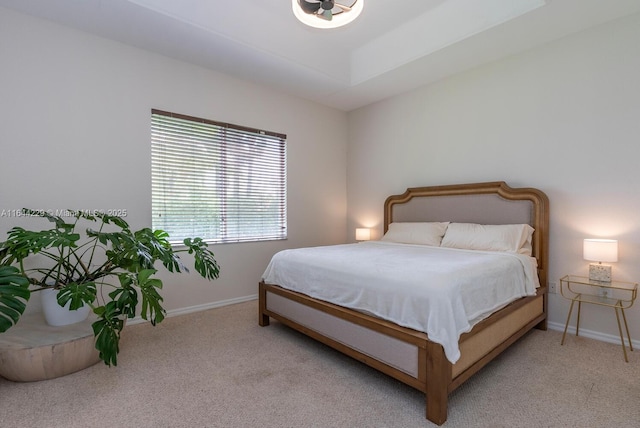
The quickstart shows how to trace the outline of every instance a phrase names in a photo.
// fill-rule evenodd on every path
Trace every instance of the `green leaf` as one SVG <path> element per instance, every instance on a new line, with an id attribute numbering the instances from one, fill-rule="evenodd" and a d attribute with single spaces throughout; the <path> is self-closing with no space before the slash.
<path id="1" fill-rule="evenodd" d="M 45 218 L 51 222 L 55 223 L 57 229 L 72 230 L 75 226 L 72 224 L 66 223 L 62 217 L 52 215 L 43 210 L 34 210 L 26 208 L 23 208 L 22 211 L 25 215 L 41 217 Z"/>
<path id="2" fill-rule="evenodd" d="M 125 315 L 129 318 L 135 317 L 138 300 L 138 295 L 136 289 L 131 286 L 135 283 L 135 278 L 133 274 L 123 273 L 118 276 L 122 287 L 114 289 L 108 296 L 117 303 L 116 304 L 121 313 Z"/>
<path id="3" fill-rule="evenodd" d="M 209 280 L 215 279 L 219 277 L 220 268 L 212 252 L 208 248 L 208 244 L 200 238 L 191 239 L 190 237 L 184 240 L 185 247 L 187 246 L 189 254 L 194 254 L 196 271 L 203 277 Z"/>
<path id="4" fill-rule="evenodd" d="M 146 270 L 141 270 L 138 274 L 138 278 L 137 280 L 138 284 L 144 284 L 148 282 L 150 277 L 158 271 L 154 269 L 144 269 Z"/>
<path id="5" fill-rule="evenodd" d="M 96 216 L 92 215 L 90 211 L 76 210 L 67 210 L 77 219 L 78 219 L 82 218 L 91 221 L 96 221 Z"/>
<path id="6" fill-rule="evenodd" d="M 92 305 L 96 298 L 97 291 L 95 282 L 85 282 L 80 284 L 74 282 L 67 284 L 61 289 L 57 296 L 57 300 L 60 306 L 65 306 L 68 301 L 71 301 L 69 308 L 71 310 L 76 310 L 85 305 Z"/>
<path id="7" fill-rule="evenodd" d="M 96 212 L 94 215 L 106 224 L 114 224 L 119 227 L 124 231 L 129 231 L 129 225 L 122 217 L 109 215 L 104 213 Z"/>
<path id="8" fill-rule="evenodd" d="M 158 229 L 158 230 L 153 231 L 153 233 L 157 240 L 160 242 L 167 243 L 165 244 L 170 245 L 168 241 L 169 235 L 166 231 Z"/>
<path id="9" fill-rule="evenodd" d="M 17 323 L 20 317 L 25 312 L 26 304 L 30 297 L 29 282 L 27 278 L 21 274 L 17 268 L 10 266 L 0 266 L 0 333 L 4 332 Z"/>
<path id="10" fill-rule="evenodd" d="M 171 272 L 188 272 L 188 269 L 184 266 L 179 258 L 173 250 L 168 240 L 168 234 L 161 230 L 153 231 L 147 227 L 136 232 L 135 236 L 137 240 L 144 244 L 147 249 L 148 249 L 154 260 L 158 260 Z M 145 268 L 151 268 L 154 266 L 145 266 Z"/>
<path id="11" fill-rule="evenodd" d="M 155 270 L 143 270 L 138 274 L 137 283 L 141 291 L 142 297 L 141 317 L 146 320 L 149 320 L 153 326 L 161 322 L 165 317 L 166 312 L 160 303 L 163 299 L 158 292 L 157 289 L 161 289 L 163 285 L 161 280 L 150 278 L 150 275 L 156 272 Z"/>
<path id="12" fill-rule="evenodd" d="M 91 325 L 96 339 L 95 343 L 95 347 L 99 352 L 99 358 L 103 360 L 106 365 L 111 366 L 117 366 L 117 355 L 119 352 L 119 346 L 120 334 L 124 326 L 124 322 L 121 318 L 122 315 L 114 301 L 111 301 L 104 305 L 93 310 L 100 318 Z"/>
<path id="13" fill-rule="evenodd" d="M 54 229 L 38 231 L 29 231 L 19 227 L 14 227 L 8 233 L 8 239 L 1 244 L 2 252 L 6 254 L 0 262 L 4 265 L 8 265 L 16 261 L 19 262 L 23 260 L 31 254 L 36 254 L 45 249 L 60 247 L 66 247 L 73 248 L 77 247 L 77 242 L 80 238 L 80 235 L 68 229 Z"/>

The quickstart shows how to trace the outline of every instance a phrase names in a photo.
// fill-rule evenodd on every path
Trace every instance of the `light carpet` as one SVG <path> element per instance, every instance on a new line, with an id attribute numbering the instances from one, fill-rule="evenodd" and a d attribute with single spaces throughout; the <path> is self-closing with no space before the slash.
<path id="1" fill-rule="evenodd" d="M 193 427 L 423 427 L 436 426 L 425 419 L 425 402 L 423 394 L 272 320 L 271 326 L 260 328 L 257 319 L 257 301 L 243 303 L 166 319 L 156 327 L 140 324 L 127 327 L 122 340 L 118 366 L 110 368 L 100 363 L 78 373 L 43 382 L 15 383 L 0 378 L 0 427 L 35 427 Z M 573 336 L 561 347 L 559 332 L 533 330 L 450 395 L 448 427 L 636 427 L 640 425 L 640 351 L 631 352 L 625 364 L 620 346 Z"/>

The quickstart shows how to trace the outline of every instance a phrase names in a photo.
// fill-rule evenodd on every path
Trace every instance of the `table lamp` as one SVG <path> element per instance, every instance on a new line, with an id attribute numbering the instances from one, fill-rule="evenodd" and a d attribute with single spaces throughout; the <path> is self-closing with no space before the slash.
<path id="1" fill-rule="evenodd" d="M 366 241 L 370 240 L 370 229 L 368 228 L 356 228 L 356 238 L 355 236 L 356 241 Z"/>
<path id="2" fill-rule="evenodd" d="M 602 264 L 602 262 L 617 262 L 618 258 L 618 241 L 609 239 L 584 239 L 583 248 L 583 257 L 585 260 L 599 262 L 589 264 L 589 280 L 608 283 L 611 282 L 611 265 Z"/>

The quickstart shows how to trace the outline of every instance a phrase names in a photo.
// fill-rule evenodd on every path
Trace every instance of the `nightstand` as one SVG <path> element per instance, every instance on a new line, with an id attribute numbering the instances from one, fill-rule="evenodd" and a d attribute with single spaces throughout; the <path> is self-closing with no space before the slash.
<path id="1" fill-rule="evenodd" d="M 560 279 L 560 287 L 561 295 L 572 301 L 567 318 L 561 344 L 563 346 L 574 304 L 578 302 L 578 310 L 576 326 L 576 337 L 579 332 L 580 314 L 582 303 L 592 304 L 610 307 L 614 308 L 618 325 L 619 333 L 625 360 L 628 363 L 628 359 L 620 319 L 621 312 L 629 345 L 630 351 L 633 351 L 630 335 L 624 310 L 630 308 L 634 303 L 637 296 L 638 283 L 618 281 L 604 282 L 590 280 L 586 277 L 570 275 L 567 275 Z"/>

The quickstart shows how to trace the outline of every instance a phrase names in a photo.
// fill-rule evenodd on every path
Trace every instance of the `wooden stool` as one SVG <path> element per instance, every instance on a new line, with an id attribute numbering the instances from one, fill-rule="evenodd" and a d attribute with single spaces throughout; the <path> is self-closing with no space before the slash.
<path id="1" fill-rule="evenodd" d="M 95 317 L 91 316 L 85 321 L 70 325 L 58 327 L 49 326 L 40 312 L 23 316 L 17 324 L 4 333 L 0 334 L 0 376 L 12 381 L 37 381 L 51 379 L 69 374 L 91 366 L 100 361 L 98 352 L 94 346 L 94 336 L 91 324 L 95 321 Z"/>

